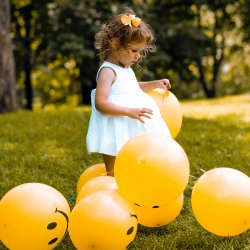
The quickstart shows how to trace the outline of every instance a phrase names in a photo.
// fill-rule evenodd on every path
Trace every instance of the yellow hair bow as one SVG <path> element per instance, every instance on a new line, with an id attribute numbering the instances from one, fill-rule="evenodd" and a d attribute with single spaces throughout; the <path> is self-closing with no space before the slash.
<path id="1" fill-rule="evenodd" d="M 136 27 L 140 26 L 140 25 L 142 22 L 143 21 L 139 18 L 135 17 L 135 15 L 130 14 L 128 15 L 124 15 L 121 17 L 121 21 L 124 25 L 128 25 L 132 28 L 131 24 Z"/>

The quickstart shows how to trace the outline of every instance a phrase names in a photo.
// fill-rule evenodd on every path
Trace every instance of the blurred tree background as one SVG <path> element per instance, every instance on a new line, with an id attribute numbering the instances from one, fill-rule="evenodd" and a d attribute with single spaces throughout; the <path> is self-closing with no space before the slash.
<path id="1" fill-rule="evenodd" d="M 127 1 L 81 0 L 2 0 L 9 2 L 11 22 L 10 33 L 15 61 L 17 103 L 20 108 L 35 109 L 40 109 L 50 104 L 56 105 L 63 104 L 77 105 L 90 103 L 90 90 L 96 87 L 95 76 L 100 63 L 93 45 L 95 33 L 100 29 L 102 23 L 106 21 L 111 15 L 121 13 L 124 7 L 132 8 L 139 16 L 153 27 L 157 37 L 156 44 L 158 50 L 141 63 L 143 70 L 135 69 L 139 80 L 151 80 L 159 78 L 169 78 L 172 85 L 172 91 L 179 99 L 196 98 L 210 98 L 249 91 L 250 83 L 250 0 L 185 0 L 131 0 Z M 0 20 L 4 18 L 1 14 Z M 2 51 L 0 45 L 0 56 Z"/>

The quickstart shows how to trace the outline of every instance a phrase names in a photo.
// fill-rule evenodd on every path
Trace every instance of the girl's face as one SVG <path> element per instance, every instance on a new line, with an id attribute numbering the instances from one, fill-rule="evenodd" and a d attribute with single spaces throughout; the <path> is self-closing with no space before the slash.
<path id="1" fill-rule="evenodd" d="M 134 43 L 130 45 L 128 49 L 119 49 L 119 50 L 114 52 L 118 61 L 117 64 L 123 67 L 128 67 L 134 65 L 140 59 L 142 51 L 145 49 L 146 45 L 146 43 L 145 42 L 141 42 L 139 43 Z"/>

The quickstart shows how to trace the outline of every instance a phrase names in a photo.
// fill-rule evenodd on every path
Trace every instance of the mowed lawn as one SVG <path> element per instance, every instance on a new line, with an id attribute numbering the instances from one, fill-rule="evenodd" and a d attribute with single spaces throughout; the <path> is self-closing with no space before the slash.
<path id="1" fill-rule="evenodd" d="M 206 171 L 214 168 L 225 167 L 237 169 L 250 176 L 250 94 L 246 94 L 210 100 L 185 101 L 181 103 L 183 114 L 183 121 L 181 130 L 176 139 L 183 148 L 188 156 L 191 168 L 189 182 L 184 193 L 184 205 L 179 216 L 172 222 L 165 226 L 157 228 L 147 228 L 139 225 L 136 237 L 130 249 L 152 250 L 157 249 L 171 250 L 178 249 L 222 249 L 227 250 L 237 249 L 242 250 L 250 249 L 250 230 L 235 237 L 220 237 L 206 231 L 197 222 L 192 212 L 190 201 L 192 190 L 196 180 Z M 98 154 L 87 155 L 85 140 L 90 113 L 90 107 L 81 107 L 75 109 L 59 108 L 55 110 L 36 112 L 22 111 L 0 115 L 0 199 L 8 191 L 18 185 L 30 182 L 37 182 L 46 184 L 55 188 L 69 200 L 76 192 L 76 185 L 79 177 L 84 169 L 91 165 L 103 161 Z M 56 249 L 75 249 L 67 235 Z M 6 248 L 0 242 L 0 250 Z M 69 203 L 73 209 L 74 200 Z"/>

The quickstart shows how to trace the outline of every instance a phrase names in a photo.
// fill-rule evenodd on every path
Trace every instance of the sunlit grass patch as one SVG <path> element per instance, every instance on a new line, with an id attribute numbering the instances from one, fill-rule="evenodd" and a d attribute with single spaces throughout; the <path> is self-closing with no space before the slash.
<path id="1" fill-rule="evenodd" d="M 214 119 L 225 116 L 231 116 L 232 119 L 236 118 L 243 122 L 250 122 L 250 94 L 246 94 L 244 95 L 234 96 L 230 96 L 222 98 L 219 98 L 211 100 L 196 100 L 192 101 L 182 102 L 182 108 L 184 116 L 189 117 L 203 119 Z"/>

